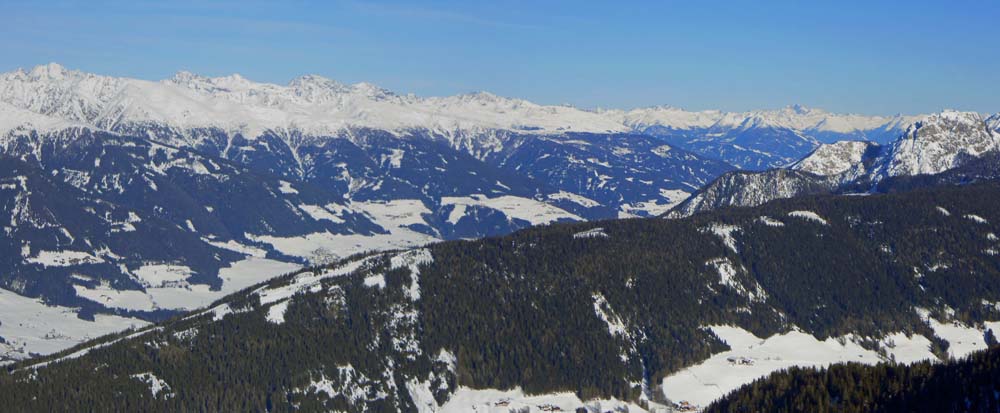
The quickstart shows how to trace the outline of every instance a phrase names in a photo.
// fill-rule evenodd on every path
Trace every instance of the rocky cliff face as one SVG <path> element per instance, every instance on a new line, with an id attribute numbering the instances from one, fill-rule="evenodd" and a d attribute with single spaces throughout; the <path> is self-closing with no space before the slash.
<path id="1" fill-rule="evenodd" d="M 837 180 L 832 177 L 826 177 L 792 169 L 773 169 L 761 172 L 738 171 L 725 174 L 714 181 L 670 211 L 666 216 L 675 218 L 689 216 L 699 212 L 728 207 L 751 207 L 761 205 L 772 200 L 790 198 L 806 195 L 830 193 L 837 187 Z"/>
<path id="2" fill-rule="evenodd" d="M 876 180 L 891 176 L 934 174 L 956 167 L 973 158 L 1000 149 L 1000 136 L 995 133 L 978 113 L 946 111 L 938 114 L 931 115 L 910 126 L 904 135 L 886 148 L 885 154 L 878 159 L 870 176 Z"/>
<path id="3" fill-rule="evenodd" d="M 772 200 L 806 194 L 844 192 L 863 192 L 877 190 L 879 183 L 889 178 L 894 178 L 941 174 L 1000 151 L 1000 135 L 991 129 L 990 120 L 984 119 L 978 113 L 945 111 L 924 118 L 909 127 L 903 135 L 889 145 L 881 146 L 869 142 L 847 141 L 823 145 L 799 161 L 786 168 L 759 172 L 732 172 L 722 176 L 671 211 L 668 216 L 675 217 L 722 207 L 756 205 Z M 989 167 L 990 163 L 979 163 L 979 169 Z"/>

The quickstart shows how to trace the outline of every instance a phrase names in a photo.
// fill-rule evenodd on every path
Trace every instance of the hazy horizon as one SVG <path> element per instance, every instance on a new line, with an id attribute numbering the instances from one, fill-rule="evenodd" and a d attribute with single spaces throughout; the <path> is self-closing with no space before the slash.
<path id="1" fill-rule="evenodd" d="M 404 95 L 442 96 L 481 91 L 548 105 L 568 104 L 582 108 L 628 109 L 655 106 L 739 112 L 799 105 L 840 113 L 881 115 L 929 113 L 948 108 L 986 113 L 998 112 L 1000 57 L 982 45 L 991 38 L 1000 38 L 1000 30 L 994 22 L 998 5 L 987 3 L 958 6 L 934 2 L 876 3 L 817 4 L 796 2 L 687 4 L 670 2 L 614 4 L 600 2 L 506 3 L 502 4 L 435 1 L 415 6 L 399 2 L 266 3 L 130 2 L 111 1 L 94 3 L 46 2 L 0 5 L 0 11 L 10 19 L 0 32 L 8 41 L 0 45 L 0 72 L 55 62 L 73 70 L 158 81 L 182 70 L 213 77 L 237 73 L 256 82 L 283 84 L 300 75 L 316 74 L 345 83 L 368 82 Z"/>

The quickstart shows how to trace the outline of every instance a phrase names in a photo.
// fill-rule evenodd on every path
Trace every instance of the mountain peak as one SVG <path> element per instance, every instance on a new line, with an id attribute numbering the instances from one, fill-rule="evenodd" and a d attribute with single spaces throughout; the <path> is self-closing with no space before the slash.
<path id="1" fill-rule="evenodd" d="M 252 82 L 248 80 L 238 73 L 234 73 L 227 76 L 225 76 L 217 78 L 219 80 L 229 81 L 232 82 L 251 83 Z"/>
<path id="2" fill-rule="evenodd" d="M 168 80 L 174 83 L 188 83 L 196 81 L 203 81 L 207 79 L 206 77 L 185 70 L 181 70 L 176 73 L 170 78 Z"/>
<path id="3" fill-rule="evenodd" d="M 516 106 L 527 102 L 519 99 L 500 96 L 487 91 L 476 91 L 453 96 L 445 99 L 455 99 L 458 101 L 465 103 L 473 103 L 485 106 L 492 106 L 503 105 Z"/>
<path id="4" fill-rule="evenodd" d="M 342 93 L 347 91 L 347 87 L 343 84 L 339 82 L 317 74 L 308 74 L 294 78 L 288 83 L 288 87 L 299 92 L 308 91 L 313 92 L 324 91 Z"/>
<path id="5" fill-rule="evenodd" d="M 796 114 L 803 115 L 812 113 L 817 112 L 823 112 L 820 110 L 816 109 L 805 106 L 801 104 L 795 104 L 786 106 L 785 110 Z"/>
<path id="6" fill-rule="evenodd" d="M 382 99 L 396 95 L 393 92 L 368 82 L 360 82 L 355 84 L 351 85 L 351 90 L 356 93 L 358 93 L 370 98 L 377 99 Z"/>
<path id="7" fill-rule="evenodd" d="M 60 64 L 52 62 L 47 64 L 34 67 L 29 73 L 32 78 L 39 79 L 60 79 L 66 76 L 69 71 Z"/>
<path id="8" fill-rule="evenodd" d="M 951 121 L 965 121 L 978 122 L 982 120 L 982 116 L 976 112 L 953 110 L 955 109 L 943 109 L 940 113 L 928 115 L 927 118 L 936 118 Z"/>
<path id="9" fill-rule="evenodd" d="M 460 96 L 469 100 L 481 100 L 496 101 L 505 99 L 497 95 L 487 91 L 475 91 L 460 95 Z"/>
<path id="10" fill-rule="evenodd" d="M 1000 150 L 1000 137 L 991 131 L 979 113 L 950 110 L 945 110 L 939 113 L 928 115 L 908 127 L 905 134 L 891 146 L 891 155 L 880 168 L 879 175 L 890 176 L 928 174 L 939 173 L 957 166 L 970 157 L 978 157 L 985 153 Z"/>
<path id="11" fill-rule="evenodd" d="M 839 141 L 834 143 L 821 145 L 806 157 L 791 165 L 791 169 L 807 172 L 822 176 L 833 176 L 849 171 L 862 161 L 866 152 L 875 144 L 864 141 Z"/>
<path id="12" fill-rule="evenodd" d="M 320 84 L 339 83 L 333 80 L 323 76 L 316 74 L 306 74 L 297 77 L 293 79 L 289 82 L 288 86 L 292 87 L 308 85 Z"/>
<path id="13" fill-rule="evenodd" d="M 940 112 L 927 115 L 910 125 L 906 132 L 906 136 L 915 138 L 919 135 L 926 135 L 917 133 L 918 130 L 926 130 L 931 126 L 935 126 L 934 130 L 941 129 L 949 129 L 953 130 L 957 128 L 966 129 L 970 127 L 976 129 L 988 122 L 978 112 L 967 112 L 951 109 L 945 109 Z"/>
<path id="14" fill-rule="evenodd" d="M 793 105 L 777 110 L 742 112 L 724 112 L 717 110 L 689 111 L 672 105 L 628 110 L 586 110 L 567 105 L 540 105 L 524 99 L 505 97 L 485 91 L 449 96 L 423 98 L 402 96 L 370 83 L 343 84 L 316 74 L 300 76 L 283 85 L 253 82 L 238 74 L 221 77 L 207 77 L 185 70 L 159 82 L 97 75 L 67 69 L 56 63 L 32 68 L 30 73 L 20 70 L 0 75 L 0 99 L 15 106 L 105 127 L 102 122 L 118 125 L 160 122 L 173 126 L 194 127 L 257 125 L 257 129 L 300 127 L 314 133 L 327 134 L 346 125 L 401 130 L 416 128 L 445 129 L 513 128 L 543 132 L 559 133 L 566 130 L 604 132 L 609 130 L 641 132 L 651 128 L 667 130 L 695 129 L 736 130 L 763 128 L 767 132 L 778 129 L 802 132 L 806 135 L 820 133 L 864 135 L 864 131 L 879 129 L 896 136 L 912 121 L 910 117 L 895 120 L 879 117 L 834 114 L 801 105 Z M 814 145 L 806 141 L 807 148 L 795 153 L 797 159 Z"/>

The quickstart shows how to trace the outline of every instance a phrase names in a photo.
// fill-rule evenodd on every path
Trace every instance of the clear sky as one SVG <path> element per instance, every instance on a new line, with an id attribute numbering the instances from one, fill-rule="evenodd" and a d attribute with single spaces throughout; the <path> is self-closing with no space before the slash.
<path id="1" fill-rule="evenodd" d="M 367 81 L 404 94 L 443 95 L 483 90 L 548 104 L 625 108 L 664 104 L 693 109 L 741 110 L 780 107 L 797 103 L 836 111 L 878 114 L 926 112 L 949 108 L 987 112 L 1000 112 L 1000 2 L 992 1 L 632 1 L 441 1 L 219 2 L 185 1 L 60 2 L 0 0 L 0 72 L 55 61 L 67 67 L 111 75 L 160 80 L 181 69 L 211 76 L 238 73 L 253 80 L 284 84 L 300 74 L 315 73 L 347 83 Z"/>

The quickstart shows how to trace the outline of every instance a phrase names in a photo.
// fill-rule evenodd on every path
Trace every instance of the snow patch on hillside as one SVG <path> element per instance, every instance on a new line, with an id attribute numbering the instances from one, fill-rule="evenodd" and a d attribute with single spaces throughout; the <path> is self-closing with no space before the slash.
<path id="1" fill-rule="evenodd" d="M 703 229 L 704 232 L 708 232 L 713 234 L 720 238 L 726 247 L 727 247 L 735 253 L 738 253 L 738 251 L 733 233 L 740 230 L 740 227 L 733 225 L 715 223 Z"/>
<path id="2" fill-rule="evenodd" d="M 414 231 L 408 228 L 395 227 L 390 234 L 351 234 L 345 235 L 320 232 L 294 237 L 279 237 L 264 235 L 245 235 L 251 240 L 268 244 L 283 254 L 303 258 L 315 264 L 323 264 L 344 257 L 363 252 L 410 248 L 416 247 L 439 241 L 439 238 Z"/>
<path id="3" fill-rule="evenodd" d="M 574 239 L 597 238 L 608 238 L 609 236 L 602 227 L 598 227 L 592 229 L 575 233 L 573 236 Z"/>
<path id="4" fill-rule="evenodd" d="M 299 194 L 298 190 L 293 187 L 290 182 L 289 182 L 282 180 L 280 181 L 279 182 L 279 191 L 284 194 Z"/>
<path id="5" fill-rule="evenodd" d="M 797 211 L 792 211 L 787 214 L 788 216 L 793 217 L 804 219 L 810 221 L 816 222 L 825 225 L 829 225 L 828 221 L 816 213 L 811 211 L 806 211 L 801 210 Z"/>
<path id="6" fill-rule="evenodd" d="M 500 211 L 511 219 L 519 219 L 527 221 L 534 225 L 547 224 L 556 221 L 564 220 L 583 221 L 583 218 L 552 205 L 531 199 L 508 195 L 492 198 L 478 193 L 464 197 L 441 197 L 441 205 L 455 205 L 465 211 L 465 207 L 474 206 L 483 207 Z M 450 222 L 455 217 L 449 217 Z"/>
<path id="7" fill-rule="evenodd" d="M 155 399 L 158 394 L 163 393 L 165 398 L 169 398 L 175 396 L 170 392 L 171 388 L 167 383 L 150 372 L 135 374 L 129 376 L 149 385 L 151 394 Z"/>
<path id="8" fill-rule="evenodd" d="M 202 240 L 211 245 L 220 248 L 225 249 L 249 256 L 263 258 L 267 255 L 267 251 L 263 249 L 247 245 L 234 240 L 230 240 L 225 242 L 211 240 L 207 238 L 203 237 Z"/>
<path id="9" fill-rule="evenodd" d="M 247 234 L 243 236 L 252 241 L 267 244 L 284 254 L 304 259 L 313 264 L 325 264 L 337 259 L 361 252 L 411 248 L 438 241 L 439 237 L 414 230 L 413 227 L 430 227 L 424 216 L 431 216 L 431 211 L 418 199 L 399 199 L 388 201 L 353 202 L 343 208 L 361 212 L 388 232 L 372 234 L 335 234 L 328 232 L 318 232 L 292 237 Z M 325 214 L 341 211 L 339 205 L 329 204 L 324 207 L 307 212 L 316 213 L 315 217 L 326 219 L 341 219 Z"/>
<path id="10" fill-rule="evenodd" d="M 32 354 L 46 355 L 60 351 L 85 341 L 129 327 L 136 328 L 148 325 L 146 321 L 130 318 L 100 314 L 96 314 L 93 322 L 77 318 L 78 309 L 46 305 L 40 300 L 22 296 L 4 289 L 0 289 L 0 331 L 0 336 L 7 342 L 0 345 L 0 363 L 10 360 L 19 360 L 28 358 Z"/>
<path id="11" fill-rule="evenodd" d="M 420 299 L 420 289 L 419 284 L 420 270 L 420 266 L 429 264 L 433 262 L 433 257 L 429 249 L 424 248 L 411 250 L 394 255 L 390 259 L 390 265 L 391 269 L 408 268 L 410 272 L 411 283 L 404 291 L 409 299 L 413 301 Z"/>
<path id="12" fill-rule="evenodd" d="M 92 301 L 99 303 L 108 308 L 117 308 L 141 311 L 151 311 L 157 308 L 149 295 L 140 290 L 117 290 L 105 285 L 100 285 L 94 288 L 90 288 L 78 285 L 74 285 L 73 287 L 77 295 Z"/>
<path id="13" fill-rule="evenodd" d="M 729 326 L 708 326 L 710 330 L 730 346 L 731 350 L 719 353 L 700 363 L 665 378 L 661 385 L 666 397 L 675 402 L 688 401 L 702 407 L 747 383 L 776 371 L 794 366 L 825 366 L 833 363 L 850 362 L 876 363 L 881 360 L 878 353 L 867 350 L 847 338 L 837 339 L 831 338 L 821 341 L 810 335 L 797 330 L 763 339 L 741 328 Z M 752 360 L 747 364 L 735 363 L 729 360 Z"/>
<path id="14" fill-rule="evenodd" d="M 299 205 L 299 208 L 305 212 L 315 220 L 327 220 L 336 223 L 344 223 L 345 221 L 340 217 L 322 206 L 314 205 Z"/>
<path id="15" fill-rule="evenodd" d="M 608 327 L 609 333 L 613 336 L 626 336 L 628 333 L 627 328 L 619 316 L 611 309 L 610 305 L 604 296 L 599 293 L 595 293 L 592 295 L 593 301 L 593 305 L 595 313 Z"/>
<path id="16" fill-rule="evenodd" d="M 988 224 L 988 221 L 984 218 L 978 215 L 972 214 L 966 214 L 964 217 L 977 223 L 982 224 Z"/>
<path id="17" fill-rule="evenodd" d="M 162 287 L 184 281 L 192 275 L 192 270 L 188 267 L 183 265 L 163 264 L 147 264 L 133 271 L 133 274 L 139 278 L 148 287 Z"/>
<path id="18" fill-rule="evenodd" d="M 616 412 L 646 413 L 646 410 L 635 404 L 612 399 L 582 401 L 572 392 L 535 395 L 527 395 L 519 388 L 508 390 L 484 389 L 472 389 L 460 386 L 442 407 L 424 405 L 418 405 L 418 411 L 422 413 L 456 413 L 479 412 L 489 413 L 526 412 L 533 413 L 559 411 L 566 412 L 572 412 L 579 408 L 586 408 L 588 412 L 592 411 L 603 412 L 611 411 Z"/>
<path id="19" fill-rule="evenodd" d="M 362 373 L 357 371 L 351 364 L 337 366 L 335 376 L 329 379 L 325 374 L 320 374 L 319 379 L 312 379 L 309 385 L 302 389 L 293 390 L 299 393 L 325 394 L 330 398 L 341 396 L 345 397 L 350 405 L 356 405 L 362 401 L 371 401 L 384 399 L 388 395 L 376 386 L 376 383 Z"/>
<path id="20" fill-rule="evenodd" d="M 283 274 L 297 270 L 301 267 L 295 264 L 257 257 L 249 257 L 246 259 L 235 262 L 228 267 L 220 269 L 218 275 L 222 280 L 222 285 L 219 290 L 212 291 L 207 284 L 189 284 L 185 282 L 167 283 L 161 287 L 146 288 L 146 292 L 155 308 L 193 310 L 204 306 L 227 295 Z"/>
<path id="21" fill-rule="evenodd" d="M 289 298 L 285 300 L 281 301 L 274 304 L 269 307 L 267 313 L 265 317 L 267 321 L 273 323 L 278 324 L 282 324 L 285 320 L 284 315 L 287 310 L 290 300 Z"/>
<path id="22" fill-rule="evenodd" d="M 547 195 L 547 199 L 554 201 L 562 200 L 566 200 L 588 208 L 600 206 L 600 203 L 591 199 L 574 193 L 563 191 L 558 192 Z"/>
<path id="23" fill-rule="evenodd" d="M 660 189 L 660 198 L 655 198 L 645 201 L 628 204 L 624 204 L 620 206 L 619 218 L 626 218 L 648 216 L 658 216 L 666 213 L 689 197 L 691 193 L 681 190 L 674 190 Z"/>
<path id="24" fill-rule="evenodd" d="M 67 250 L 59 251 L 55 251 L 41 250 L 36 256 L 25 259 L 27 263 L 39 264 L 49 267 L 59 267 L 86 264 L 95 264 L 104 262 L 104 260 L 82 251 L 71 251 Z"/>
<path id="25" fill-rule="evenodd" d="M 899 363 L 904 363 L 908 364 L 926 360 L 938 360 L 931 350 L 932 343 L 928 338 L 921 335 L 913 335 L 908 337 L 905 333 L 898 332 L 889 335 L 882 339 L 880 343 L 880 347 L 885 350 L 889 358 Z"/>
<path id="26" fill-rule="evenodd" d="M 741 266 L 737 267 L 727 258 L 716 258 L 708 261 L 706 265 L 714 268 L 719 276 L 720 284 L 731 288 L 741 295 L 753 302 L 762 302 L 767 300 L 767 294 L 761 286 L 754 280 L 752 286 L 746 287 L 737 277 L 740 272 L 746 273 L 746 269 Z"/>
<path id="27" fill-rule="evenodd" d="M 372 287 L 380 289 L 384 288 L 386 284 L 384 274 L 376 274 L 364 278 L 363 285 L 367 287 Z"/>
<path id="28" fill-rule="evenodd" d="M 274 303 L 285 302 L 296 294 L 319 286 L 321 281 L 328 278 L 339 277 L 350 274 L 367 265 L 379 256 L 373 255 L 353 260 L 333 268 L 314 271 L 302 272 L 296 275 L 286 284 L 275 286 L 269 286 L 261 287 L 253 293 L 258 296 L 260 306 L 265 306 Z M 384 278 L 381 285 L 384 286 Z M 285 310 L 281 310 L 282 315 Z"/>
<path id="29" fill-rule="evenodd" d="M 933 330 L 935 335 L 949 342 L 948 353 L 950 357 L 959 358 L 964 357 L 974 352 L 986 349 L 987 347 L 984 334 L 986 329 L 1000 327 L 1000 322 L 985 322 L 985 328 L 980 328 L 969 326 L 957 321 L 943 322 L 930 317 L 930 311 L 917 307 L 916 312 Z"/>
<path id="30" fill-rule="evenodd" d="M 757 219 L 757 221 L 767 226 L 772 227 L 782 227 L 786 224 L 778 220 L 767 216 L 762 216 Z"/>

